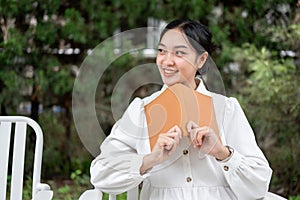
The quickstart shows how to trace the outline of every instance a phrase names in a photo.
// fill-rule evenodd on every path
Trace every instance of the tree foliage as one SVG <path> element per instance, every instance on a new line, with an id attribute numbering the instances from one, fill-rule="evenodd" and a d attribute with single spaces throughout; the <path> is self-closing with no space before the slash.
<path id="1" fill-rule="evenodd" d="M 275 167 L 273 179 L 274 185 L 287 193 L 296 193 L 299 186 L 299 180 L 300 172 L 298 168 L 294 167 L 299 159 L 300 152 L 298 146 L 300 145 L 299 141 L 300 124 L 299 126 L 300 106 L 300 91 L 299 87 L 300 81 L 299 77 L 300 73 L 299 69 L 299 65 L 293 58 L 280 56 L 278 55 L 280 52 L 268 49 L 265 47 L 258 48 L 253 44 L 245 44 L 240 48 L 236 48 L 232 49 L 233 59 L 239 64 L 241 68 L 240 72 L 235 75 L 240 76 L 238 79 L 238 85 L 242 85 L 242 87 L 237 88 L 239 96 L 250 118 L 256 133 L 257 138 L 261 147 L 262 147 L 270 161 L 272 167 Z M 281 42 L 281 46 L 288 47 L 292 44 L 289 49 L 293 49 L 293 45 L 291 42 L 294 38 L 288 39 L 289 35 L 283 36 L 287 39 Z M 290 28 L 294 30 L 290 34 L 300 34 L 300 26 L 297 26 L 298 29 Z M 280 180 L 283 183 L 279 184 Z M 286 187 L 282 188 L 284 184 Z"/>

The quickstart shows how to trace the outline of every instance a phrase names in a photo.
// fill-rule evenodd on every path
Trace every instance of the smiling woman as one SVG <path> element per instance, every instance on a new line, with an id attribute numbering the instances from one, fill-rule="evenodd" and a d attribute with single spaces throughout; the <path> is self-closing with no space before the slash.
<path id="1" fill-rule="evenodd" d="M 187 86 L 196 89 L 196 84 L 194 79 L 196 73 L 198 69 L 201 69 L 209 53 L 205 52 L 200 55 L 198 55 L 194 48 L 190 44 L 187 39 L 184 33 L 179 29 L 172 29 L 163 35 L 160 42 L 158 46 L 158 52 L 156 61 L 163 81 L 168 86 L 172 85 L 175 83 L 181 83 Z M 176 43 L 173 42 L 176 41 Z"/>
<path id="2" fill-rule="evenodd" d="M 115 194 L 130 190 L 143 182 L 143 187 L 141 193 L 141 200 L 198 199 L 226 200 L 241 199 L 263 199 L 267 193 L 272 172 L 266 159 L 256 142 L 254 134 L 242 109 L 235 98 L 230 98 L 208 91 L 203 82 L 197 75 L 205 73 L 208 66 L 206 64 L 212 49 L 211 35 L 207 28 L 198 22 L 190 20 L 175 20 L 166 26 L 161 35 L 158 47 L 156 62 L 164 85 L 161 90 L 143 99 L 137 98 L 131 103 L 122 117 L 113 127 L 110 134 L 101 145 L 101 154 L 95 158 L 91 165 L 91 181 L 94 186 L 104 192 Z M 173 99 L 167 99 L 164 105 L 168 106 L 180 98 L 184 103 L 175 104 L 180 119 L 188 118 L 187 122 L 170 124 L 171 118 L 166 117 L 168 127 L 156 135 L 155 143 L 150 145 L 151 137 L 145 111 L 147 106 L 179 84 L 178 90 Z M 211 101 L 209 109 L 215 118 L 208 117 L 196 107 L 191 109 L 184 108 L 192 106 L 190 96 L 185 95 L 184 91 L 188 91 Z M 202 125 L 190 117 L 196 114 L 203 118 L 209 118 L 208 125 Z M 197 104 L 207 109 L 205 102 L 200 100 Z M 181 113 L 180 110 L 187 110 L 192 113 Z"/>

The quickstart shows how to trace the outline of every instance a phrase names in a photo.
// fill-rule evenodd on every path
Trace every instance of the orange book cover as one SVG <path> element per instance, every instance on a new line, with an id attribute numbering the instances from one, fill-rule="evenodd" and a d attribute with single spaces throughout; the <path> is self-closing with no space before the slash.
<path id="1" fill-rule="evenodd" d="M 220 137 L 215 116 L 214 108 L 213 106 L 212 97 L 202 94 L 182 84 L 177 83 L 171 86 L 166 89 L 157 97 L 149 103 L 145 105 L 145 111 L 148 128 L 150 143 L 151 151 L 160 133 L 165 133 L 171 128 L 176 125 L 180 127 L 184 136 L 188 136 L 188 133 L 186 127 L 188 121 L 192 120 L 200 126 L 208 126 L 212 128 L 217 135 L 220 141 Z"/>

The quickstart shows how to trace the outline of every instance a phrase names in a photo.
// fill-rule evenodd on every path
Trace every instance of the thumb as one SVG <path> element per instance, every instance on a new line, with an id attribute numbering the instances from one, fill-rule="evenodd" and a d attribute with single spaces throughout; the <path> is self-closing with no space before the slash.
<path id="1" fill-rule="evenodd" d="M 191 130 L 199 127 L 198 124 L 197 125 L 194 121 L 190 121 L 187 123 L 187 127 L 186 127 L 188 132 L 191 132 Z"/>

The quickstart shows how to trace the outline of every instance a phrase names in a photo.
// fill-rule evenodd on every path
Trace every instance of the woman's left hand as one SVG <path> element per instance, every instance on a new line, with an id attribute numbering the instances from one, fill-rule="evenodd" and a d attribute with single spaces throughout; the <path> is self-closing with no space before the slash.
<path id="1" fill-rule="evenodd" d="M 215 158 L 219 160 L 223 160 L 231 155 L 229 149 L 224 146 L 219 140 L 216 134 L 212 128 L 206 126 L 200 127 L 195 122 L 191 121 L 189 121 L 187 125 L 187 130 L 190 134 L 190 138 L 194 147 L 194 148 L 198 148 L 201 152 L 203 154 L 208 154 L 215 157 Z"/>

